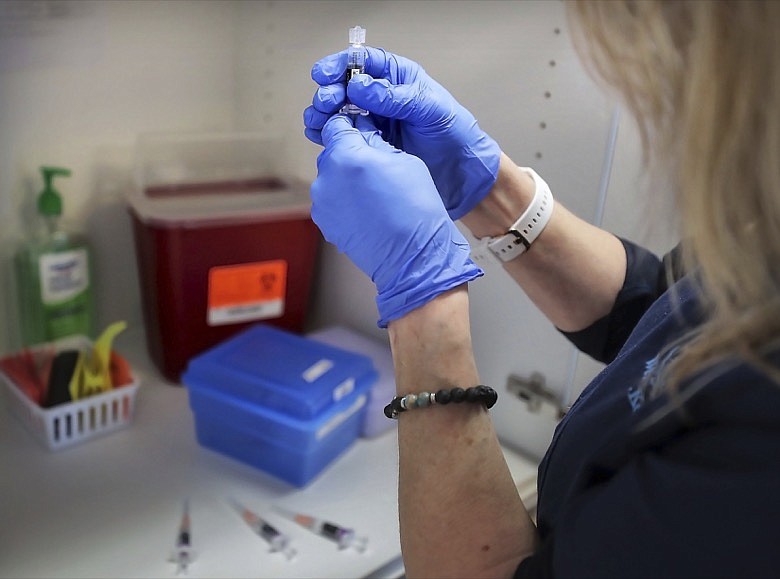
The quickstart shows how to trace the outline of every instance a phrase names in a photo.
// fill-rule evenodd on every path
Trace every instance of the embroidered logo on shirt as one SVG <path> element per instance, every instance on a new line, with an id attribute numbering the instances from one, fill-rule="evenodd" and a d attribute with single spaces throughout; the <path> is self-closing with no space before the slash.
<path id="1" fill-rule="evenodd" d="M 677 345 L 667 350 L 661 352 L 653 358 L 645 362 L 645 369 L 642 378 L 638 384 L 629 387 L 627 393 L 627 397 L 632 410 L 634 412 L 643 406 L 646 400 L 653 395 L 661 383 L 660 378 L 664 370 L 668 365 L 677 355 L 681 349 L 681 345 Z"/>
<path id="2" fill-rule="evenodd" d="M 645 395 L 644 391 L 640 389 L 640 386 L 633 386 L 629 388 L 627 395 L 629 402 L 631 406 L 632 411 L 636 411 L 644 404 L 645 400 Z"/>

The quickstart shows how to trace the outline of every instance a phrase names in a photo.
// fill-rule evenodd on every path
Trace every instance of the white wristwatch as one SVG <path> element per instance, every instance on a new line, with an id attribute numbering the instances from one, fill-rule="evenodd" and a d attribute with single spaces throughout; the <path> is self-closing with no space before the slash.
<path id="1" fill-rule="evenodd" d="M 529 174 L 535 182 L 535 193 L 531 204 L 515 223 L 510 227 L 505 235 L 493 238 L 479 238 L 480 245 L 486 246 L 491 253 L 503 262 L 511 261 L 525 252 L 536 239 L 548 223 L 553 211 L 554 202 L 552 194 L 548 185 L 532 168 L 520 167 L 521 170 Z"/>

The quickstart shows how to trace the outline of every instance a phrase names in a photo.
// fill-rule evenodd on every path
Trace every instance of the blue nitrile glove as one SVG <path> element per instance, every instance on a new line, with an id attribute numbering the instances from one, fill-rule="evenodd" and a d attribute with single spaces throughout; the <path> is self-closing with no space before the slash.
<path id="1" fill-rule="evenodd" d="M 501 152 L 496 142 L 481 130 L 474 116 L 456 101 L 450 93 L 430 77 L 419 64 L 381 49 L 366 47 L 367 55 L 364 75 L 355 75 L 345 90 L 346 51 L 331 55 L 317 62 L 312 69 L 312 79 L 320 85 L 311 104 L 304 113 L 305 134 L 312 141 L 322 145 L 320 131 L 329 117 L 342 107 L 347 90 L 351 102 L 370 112 L 386 140 L 394 146 L 420 158 L 426 163 L 451 218 L 458 219 L 474 208 L 489 192 L 496 180 Z"/>
<path id="2" fill-rule="evenodd" d="M 321 134 L 325 148 L 317 159 L 318 175 L 311 187 L 312 217 L 326 239 L 349 257 L 376 285 L 380 327 L 427 303 L 438 295 L 482 275 L 482 271 L 471 261 L 469 244 L 449 217 L 426 167 L 420 159 L 399 150 L 384 141 L 369 117 L 357 117 L 354 122 L 346 115 L 335 115 L 325 124 Z"/>

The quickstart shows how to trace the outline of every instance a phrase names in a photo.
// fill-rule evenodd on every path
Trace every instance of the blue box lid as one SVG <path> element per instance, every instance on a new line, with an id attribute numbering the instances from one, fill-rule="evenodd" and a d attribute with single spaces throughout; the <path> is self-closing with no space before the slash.
<path id="1" fill-rule="evenodd" d="M 216 391 L 298 418 L 312 419 L 355 391 L 357 386 L 367 381 L 375 382 L 377 374 L 369 357 L 351 352 L 263 324 L 257 324 L 190 360 L 182 381 L 195 380 L 202 385 L 208 385 Z"/>

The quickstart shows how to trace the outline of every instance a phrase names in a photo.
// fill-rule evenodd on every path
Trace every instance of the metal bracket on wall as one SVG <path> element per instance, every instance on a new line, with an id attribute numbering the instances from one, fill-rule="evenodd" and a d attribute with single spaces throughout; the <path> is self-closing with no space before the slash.
<path id="1" fill-rule="evenodd" d="M 507 380 L 507 390 L 516 396 L 527 405 L 530 412 L 535 413 L 539 413 L 545 408 L 553 411 L 556 419 L 559 420 L 565 415 L 566 411 L 559 400 L 555 393 L 546 387 L 546 381 L 545 376 L 537 372 L 533 372 L 529 377 L 522 377 L 514 374 L 510 374 Z"/>

